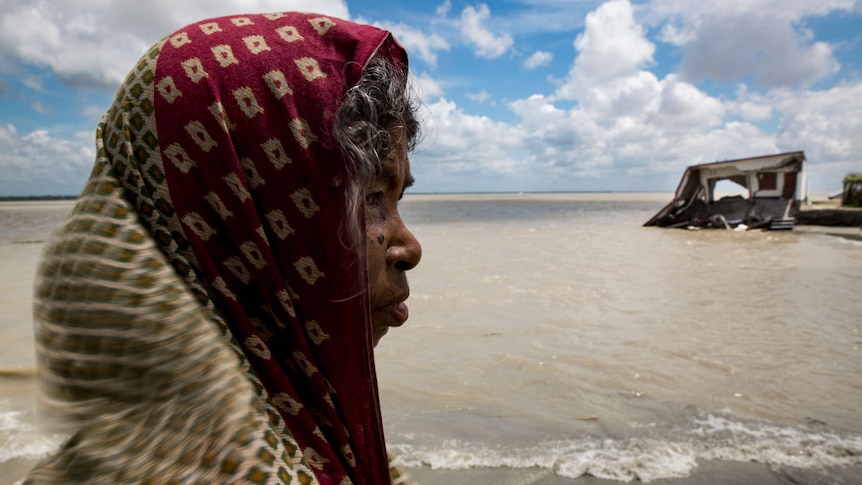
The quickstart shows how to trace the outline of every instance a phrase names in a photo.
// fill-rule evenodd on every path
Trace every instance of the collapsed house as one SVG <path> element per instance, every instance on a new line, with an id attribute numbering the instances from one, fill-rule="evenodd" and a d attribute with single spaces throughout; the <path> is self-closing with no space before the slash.
<path id="1" fill-rule="evenodd" d="M 804 152 L 799 151 L 779 154 L 689 166 L 684 173 L 673 200 L 643 225 L 695 229 L 703 228 L 788 230 L 793 228 L 795 216 L 802 201 L 807 198 L 806 189 L 807 185 L 803 171 Z M 747 189 L 747 196 L 735 194 L 716 199 L 715 189 L 717 184 L 725 179 Z"/>

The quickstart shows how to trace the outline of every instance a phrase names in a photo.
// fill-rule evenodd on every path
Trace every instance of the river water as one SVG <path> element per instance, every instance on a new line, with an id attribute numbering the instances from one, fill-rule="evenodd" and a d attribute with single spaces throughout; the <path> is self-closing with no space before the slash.
<path id="1" fill-rule="evenodd" d="M 799 227 L 791 232 L 691 231 L 641 227 L 670 198 L 669 194 L 586 194 L 408 195 L 402 205 L 403 217 L 423 245 L 423 260 L 411 275 L 410 321 L 385 337 L 376 350 L 388 444 L 422 483 L 558 484 L 639 481 L 664 483 L 862 483 L 862 231 Z M 39 247 L 72 203 L 0 203 L 0 263 L 2 267 L 0 329 L 0 475 L 13 479 L 61 440 L 37 416 L 28 296 Z"/>

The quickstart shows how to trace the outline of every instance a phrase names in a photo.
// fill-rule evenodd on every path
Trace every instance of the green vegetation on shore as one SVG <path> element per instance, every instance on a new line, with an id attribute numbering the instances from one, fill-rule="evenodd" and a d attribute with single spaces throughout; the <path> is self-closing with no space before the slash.
<path id="1" fill-rule="evenodd" d="M 843 180 L 844 187 L 843 190 L 842 204 L 845 206 L 849 206 L 862 207 L 862 172 L 848 173 Z"/>

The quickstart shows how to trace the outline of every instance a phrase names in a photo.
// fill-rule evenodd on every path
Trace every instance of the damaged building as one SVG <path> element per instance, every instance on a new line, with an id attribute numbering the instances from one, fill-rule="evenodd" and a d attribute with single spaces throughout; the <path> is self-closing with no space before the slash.
<path id="1" fill-rule="evenodd" d="M 792 152 L 689 166 L 684 173 L 672 201 L 646 222 L 644 226 L 654 226 L 695 229 L 701 228 L 789 230 L 793 228 L 795 216 L 801 204 L 807 197 L 806 190 L 807 185 L 803 169 L 805 158 L 804 151 Z M 723 181 L 730 181 L 742 187 L 743 194 L 726 195 L 716 199 L 716 185 Z"/>

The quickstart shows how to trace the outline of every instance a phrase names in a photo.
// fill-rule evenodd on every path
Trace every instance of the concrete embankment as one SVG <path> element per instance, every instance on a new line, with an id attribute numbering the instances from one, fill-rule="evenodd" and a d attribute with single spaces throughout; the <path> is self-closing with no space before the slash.
<path id="1" fill-rule="evenodd" d="M 800 225 L 815 225 L 828 226 L 851 227 L 862 227 L 862 208 L 841 207 L 837 205 L 815 204 L 816 205 L 803 206 L 796 216 L 796 223 Z"/>

